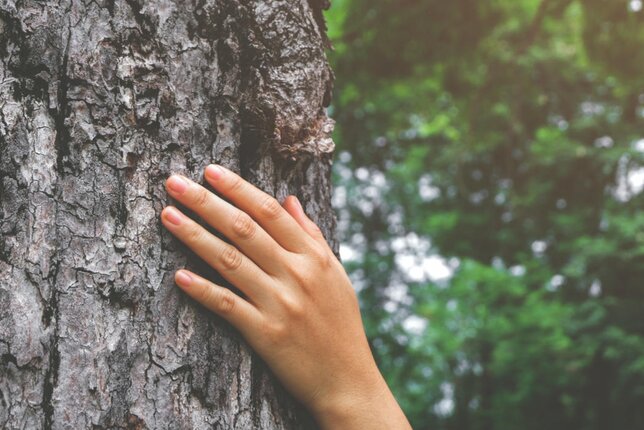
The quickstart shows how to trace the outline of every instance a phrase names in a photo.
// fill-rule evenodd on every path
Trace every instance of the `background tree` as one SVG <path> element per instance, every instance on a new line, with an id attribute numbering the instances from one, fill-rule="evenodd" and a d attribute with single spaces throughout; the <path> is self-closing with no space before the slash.
<path id="1" fill-rule="evenodd" d="M 171 172 L 181 172 L 198 180 L 205 166 L 214 161 L 236 170 L 265 190 L 281 198 L 290 193 L 297 195 L 334 245 L 334 219 L 330 206 L 330 123 L 323 109 L 330 99 L 331 75 L 324 53 L 325 35 L 319 2 L 277 0 L 265 1 L 75 1 L 0 1 L 0 428 L 301 428 L 308 422 L 231 328 L 180 294 L 173 284 L 173 270 L 186 266 L 216 276 L 159 226 L 158 216 L 167 199 L 162 183 Z"/>
<path id="2" fill-rule="evenodd" d="M 336 48 L 332 59 L 337 78 L 334 114 L 338 123 L 336 139 L 341 150 L 336 168 L 336 204 L 339 209 L 344 256 L 360 294 L 368 334 L 383 371 L 416 429 L 643 429 L 644 373 L 644 106 L 644 13 L 641 0 L 501 0 L 497 1 L 385 0 L 337 0 L 329 13 L 330 36 Z"/>

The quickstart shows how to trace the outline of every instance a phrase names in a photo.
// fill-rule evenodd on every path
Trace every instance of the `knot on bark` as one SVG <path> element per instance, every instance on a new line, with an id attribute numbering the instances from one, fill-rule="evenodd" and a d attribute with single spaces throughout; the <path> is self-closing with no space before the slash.
<path id="1" fill-rule="evenodd" d="M 335 121 L 324 114 L 322 114 L 309 124 L 298 129 L 291 124 L 278 124 L 275 130 L 276 140 L 275 148 L 277 153 L 284 158 L 294 160 L 299 158 L 303 155 L 307 155 L 318 156 L 324 154 L 329 154 L 334 151 L 335 145 L 331 136 L 335 125 Z"/>

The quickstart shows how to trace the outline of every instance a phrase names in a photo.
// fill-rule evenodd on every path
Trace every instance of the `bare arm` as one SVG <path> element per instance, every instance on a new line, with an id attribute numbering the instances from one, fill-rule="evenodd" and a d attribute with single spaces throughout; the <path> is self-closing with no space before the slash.
<path id="1" fill-rule="evenodd" d="M 286 388 L 308 408 L 323 429 L 411 429 L 409 424 L 378 370 L 368 345 L 361 319 L 357 298 L 345 271 L 328 246 L 320 230 L 304 213 L 297 199 L 291 196 L 281 205 L 273 198 L 223 167 L 211 165 L 206 169 L 205 177 L 215 190 L 232 204 L 184 177 L 172 175 L 166 183 L 170 195 L 192 210 L 233 242 L 234 247 L 211 234 L 174 207 L 166 207 L 162 213 L 162 221 L 165 227 L 245 294 L 244 298 L 187 270 L 179 270 L 175 277 L 177 284 L 189 295 L 233 324 L 270 367 Z"/>

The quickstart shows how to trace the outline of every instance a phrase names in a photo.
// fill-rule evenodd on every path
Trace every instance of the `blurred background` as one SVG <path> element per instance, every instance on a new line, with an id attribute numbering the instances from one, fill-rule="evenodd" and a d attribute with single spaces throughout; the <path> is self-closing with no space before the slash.
<path id="1" fill-rule="evenodd" d="M 499 430 L 504 429 L 644 429 L 644 87 L 644 6 L 641 0 L 334 0 L 326 16 L 335 51 L 330 54 L 337 79 L 331 115 L 337 119 L 334 203 L 338 212 L 344 263 L 358 290 L 369 339 L 380 367 L 415 429 Z"/>

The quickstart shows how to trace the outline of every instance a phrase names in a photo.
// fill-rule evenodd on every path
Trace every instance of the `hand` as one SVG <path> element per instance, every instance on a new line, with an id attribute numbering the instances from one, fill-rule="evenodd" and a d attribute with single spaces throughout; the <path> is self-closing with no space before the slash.
<path id="1" fill-rule="evenodd" d="M 305 214 L 297 199 L 290 195 L 281 206 L 276 199 L 259 190 L 234 173 L 220 166 L 210 165 L 205 169 L 205 178 L 212 187 L 233 205 L 183 176 L 172 176 L 165 182 L 170 195 L 190 209 L 232 241 L 234 246 L 219 239 L 174 207 L 165 207 L 161 216 L 163 225 L 243 293 L 242 297 L 187 270 L 179 270 L 175 277 L 176 283 L 189 295 L 231 323 L 266 362 L 288 390 L 308 408 L 323 428 L 372 428 L 393 429 L 410 427 L 378 370 L 368 345 L 360 315 L 357 298 L 345 271 L 328 246 L 320 230 Z"/>

